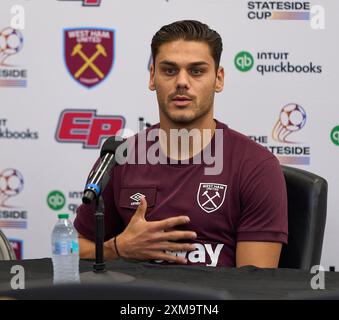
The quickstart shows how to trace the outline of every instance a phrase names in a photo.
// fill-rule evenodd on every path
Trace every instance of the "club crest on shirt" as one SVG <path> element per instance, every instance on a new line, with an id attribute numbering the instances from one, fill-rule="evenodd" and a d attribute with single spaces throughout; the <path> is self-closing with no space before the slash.
<path id="1" fill-rule="evenodd" d="M 225 199 L 226 192 L 227 188 L 227 185 L 215 183 L 200 183 L 199 188 L 197 194 L 197 201 L 199 205 L 206 213 L 210 213 L 215 211 L 219 209 L 222 205 Z"/>

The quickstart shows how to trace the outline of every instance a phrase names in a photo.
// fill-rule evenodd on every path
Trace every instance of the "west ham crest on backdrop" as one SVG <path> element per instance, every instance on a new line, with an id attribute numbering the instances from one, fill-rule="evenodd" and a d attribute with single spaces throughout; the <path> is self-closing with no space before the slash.
<path id="1" fill-rule="evenodd" d="M 85 87 L 90 88 L 102 82 L 108 75 L 112 67 L 114 59 L 114 30 L 98 28 L 80 28 L 76 29 L 64 29 L 64 52 L 66 65 L 71 75 L 74 79 Z"/>

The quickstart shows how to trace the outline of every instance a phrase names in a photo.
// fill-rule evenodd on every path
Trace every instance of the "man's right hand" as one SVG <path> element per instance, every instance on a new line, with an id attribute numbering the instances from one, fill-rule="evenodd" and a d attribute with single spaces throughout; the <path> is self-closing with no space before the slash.
<path id="1" fill-rule="evenodd" d="M 147 202 L 143 196 L 135 213 L 124 231 L 116 237 L 116 242 L 120 256 L 126 258 L 141 260 L 164 260 L 182 264 L 186 264 L 187 260 L 183 257 L 175 256 L 165 253 L 166 250 L 177 251 L 191 251 L 195 250 L 195 246 L 193 244 L 185 243 L 178 243 L 174 241 L 188 239 L 192 240 L 197 238 L 197 233 L 190 231 L 182 231 L 173 229 L 175 226 L 188 223 L 190 220 L 188 216 L 177 216 L 158 221 L 146 221 L 145 216 L 147 206 Z"/>

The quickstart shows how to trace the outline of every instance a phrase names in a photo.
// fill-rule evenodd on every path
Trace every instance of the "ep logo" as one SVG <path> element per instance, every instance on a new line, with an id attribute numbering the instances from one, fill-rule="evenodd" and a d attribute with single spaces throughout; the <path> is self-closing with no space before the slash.
<path id="1" fill-rule="evenodd" d="M 97 115 L 96 110 L 81 110 L 65 109 L 61 114 L 58 123 L 55 137 L 58 142 L 65 143 L 81 143 L 84 148 L 99 148 L 101 144 L 102 139 L 115 135 L 119 135 L 125 124 L 125 120 L 123 116 L 117 115 Z"/>
<path id="2" fill-rule="evenodd" d="M 80 1 L 82 2 L 82 6 L 86 7 L 91 6 L 91 7 L 95 6 L 97 6 L 95 7 L 100 6 L 101 2 L 101 0 L 58 0 L 61 1 Z"/>

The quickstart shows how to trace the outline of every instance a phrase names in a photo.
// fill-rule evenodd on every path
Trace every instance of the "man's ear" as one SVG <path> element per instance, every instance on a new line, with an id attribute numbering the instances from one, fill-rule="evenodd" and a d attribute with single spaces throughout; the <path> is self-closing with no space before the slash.
<path id="1" fill-rule="evenodd" d="M 150 73 L 149 88 L 152 91 L 156 90 L 155 89 L 155 81 L 154 83 L 155 72 L 154 63 L 152 63 L 150 67 Z"/>
<path id="2" fill-rule="evenodd" d="M 224 68 L 220 66 L 219 65 L 216 78 L 215 91 L 216 92 L 218 93 L 222 91 L 224 86 Z"/>

